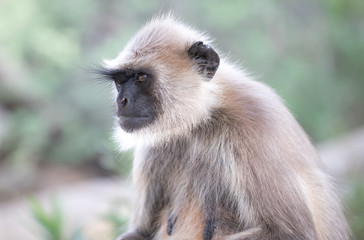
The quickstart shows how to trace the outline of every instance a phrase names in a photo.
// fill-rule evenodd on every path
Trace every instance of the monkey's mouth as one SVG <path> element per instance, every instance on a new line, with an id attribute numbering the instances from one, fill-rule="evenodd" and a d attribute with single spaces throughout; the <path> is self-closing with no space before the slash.
<path id="1" fill-rule="evenodd" d="M 121 128 L 127 132 L 131 132 L 133 131 L 144 127 L 151 123 L 154 119 L 153 117 L 145 115 L 141 116 L 120 116 L 119 114 L 118 119 L 118 123 Z"/>

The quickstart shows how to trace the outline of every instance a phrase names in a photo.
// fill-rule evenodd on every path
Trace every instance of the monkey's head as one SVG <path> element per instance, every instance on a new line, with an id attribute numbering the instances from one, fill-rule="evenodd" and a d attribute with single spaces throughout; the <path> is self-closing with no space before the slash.
<path id="1" fill-rule="evenodd" d="M 115 83 L 115 98 L 117 109 L 116 117 L 118 125 L 116 132 L 117 138 L 128 136 L 130 142 L 130 137 L 137 137 L 139 141 L 148 138 L 154 139 L 187 131 L 200 122 L 208 118 L 209 112 L 217 103 L 213 78 L 218 68 L 220 61 L 219 54 L 208 44 L 209 40 L 205 36 L 167 16 L 153 20 L 138 32 L 128 43 L 122 52 L 113 60 L 106 61 L 101 74 L 105 75 Z"/>

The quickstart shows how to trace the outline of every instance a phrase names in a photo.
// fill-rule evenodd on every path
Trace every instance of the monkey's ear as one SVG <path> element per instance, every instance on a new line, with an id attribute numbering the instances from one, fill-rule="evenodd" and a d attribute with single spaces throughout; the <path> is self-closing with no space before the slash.
<path id="1" fill-rule="evenodd" d="M 209 79 L 211 79 L 215 74 L 218 68 L 220 62 L 220 58 L 213 48 L 208 45 L 203 43 L 202 41 L 198 41 L 193 44 L 188 50 L 188 54 L 192 60 L 197 66 L 198 72 L 202 75 Z"/>

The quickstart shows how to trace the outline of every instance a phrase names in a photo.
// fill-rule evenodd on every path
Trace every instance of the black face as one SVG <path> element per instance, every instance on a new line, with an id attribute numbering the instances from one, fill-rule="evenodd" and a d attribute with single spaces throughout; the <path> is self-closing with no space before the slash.
<path id="1" fill-rule="evenodd" d="M 120 125 L 125 131 L 130 132 L 144 127 L 153 122 L 156 117 L 157 100 L 153 96 L 152 91 L 154 79 L 151 71 L 145 70 L 121 69 L 123 70 L 102 70 L 101 73 L 114 81 L 118 93 L 117 100 L 117 115 Z"/>
<path id="2" fill-rule="evenodd" d="M 119 120 L 119 124 L 125 131 L 130 132 L 144 127 L 152 123 L 156 118 L 160 103 L 153 93 L 154 76 L 152 71 L 147 69 L 118 69 L 114 70 L 104 69 L 100 69 L 98 73 L 113 81 L 118 92 L 117 101 L 117 116 Z M 188 55 L 194 64 L 196 64 L 198 72 L 207 79 L 212 79 L 218 68 L 220 62 L 220 58 L 213 48 L 201 41 L 198 41 L 191 45 L 187 52 Z"/>

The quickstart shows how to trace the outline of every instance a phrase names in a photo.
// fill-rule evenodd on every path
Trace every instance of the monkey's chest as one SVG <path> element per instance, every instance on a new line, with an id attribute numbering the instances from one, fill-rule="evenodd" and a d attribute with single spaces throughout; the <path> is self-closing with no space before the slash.
<path id="1" fill-rule="evenodd" d="M 241 229 L 241 224 L 238 222 L 236 205 L 233 198 L 228 193 L 228 188 L 224 182 L 226 178 L 225 173 L 220 170 L 224 167 L 215 159 L 220 156 L 205 154 L 199 152 L 185 144 L 180 144 L 177 148 L 172 145 L 170 149 L 156 149 L 145 155 L 144 163 L 141 170 L 143 172 L 144 182 L 148 184 L 147 191 L 147 196 L 151 196 L 156 199 L 150 209 L 158 209 L 158 214 L 156 234 L 154 239 L 187 239 L 216 240 L 228 233 L 233 233 Z M 151 198 L 149 201 L 154 202 Z"/>

